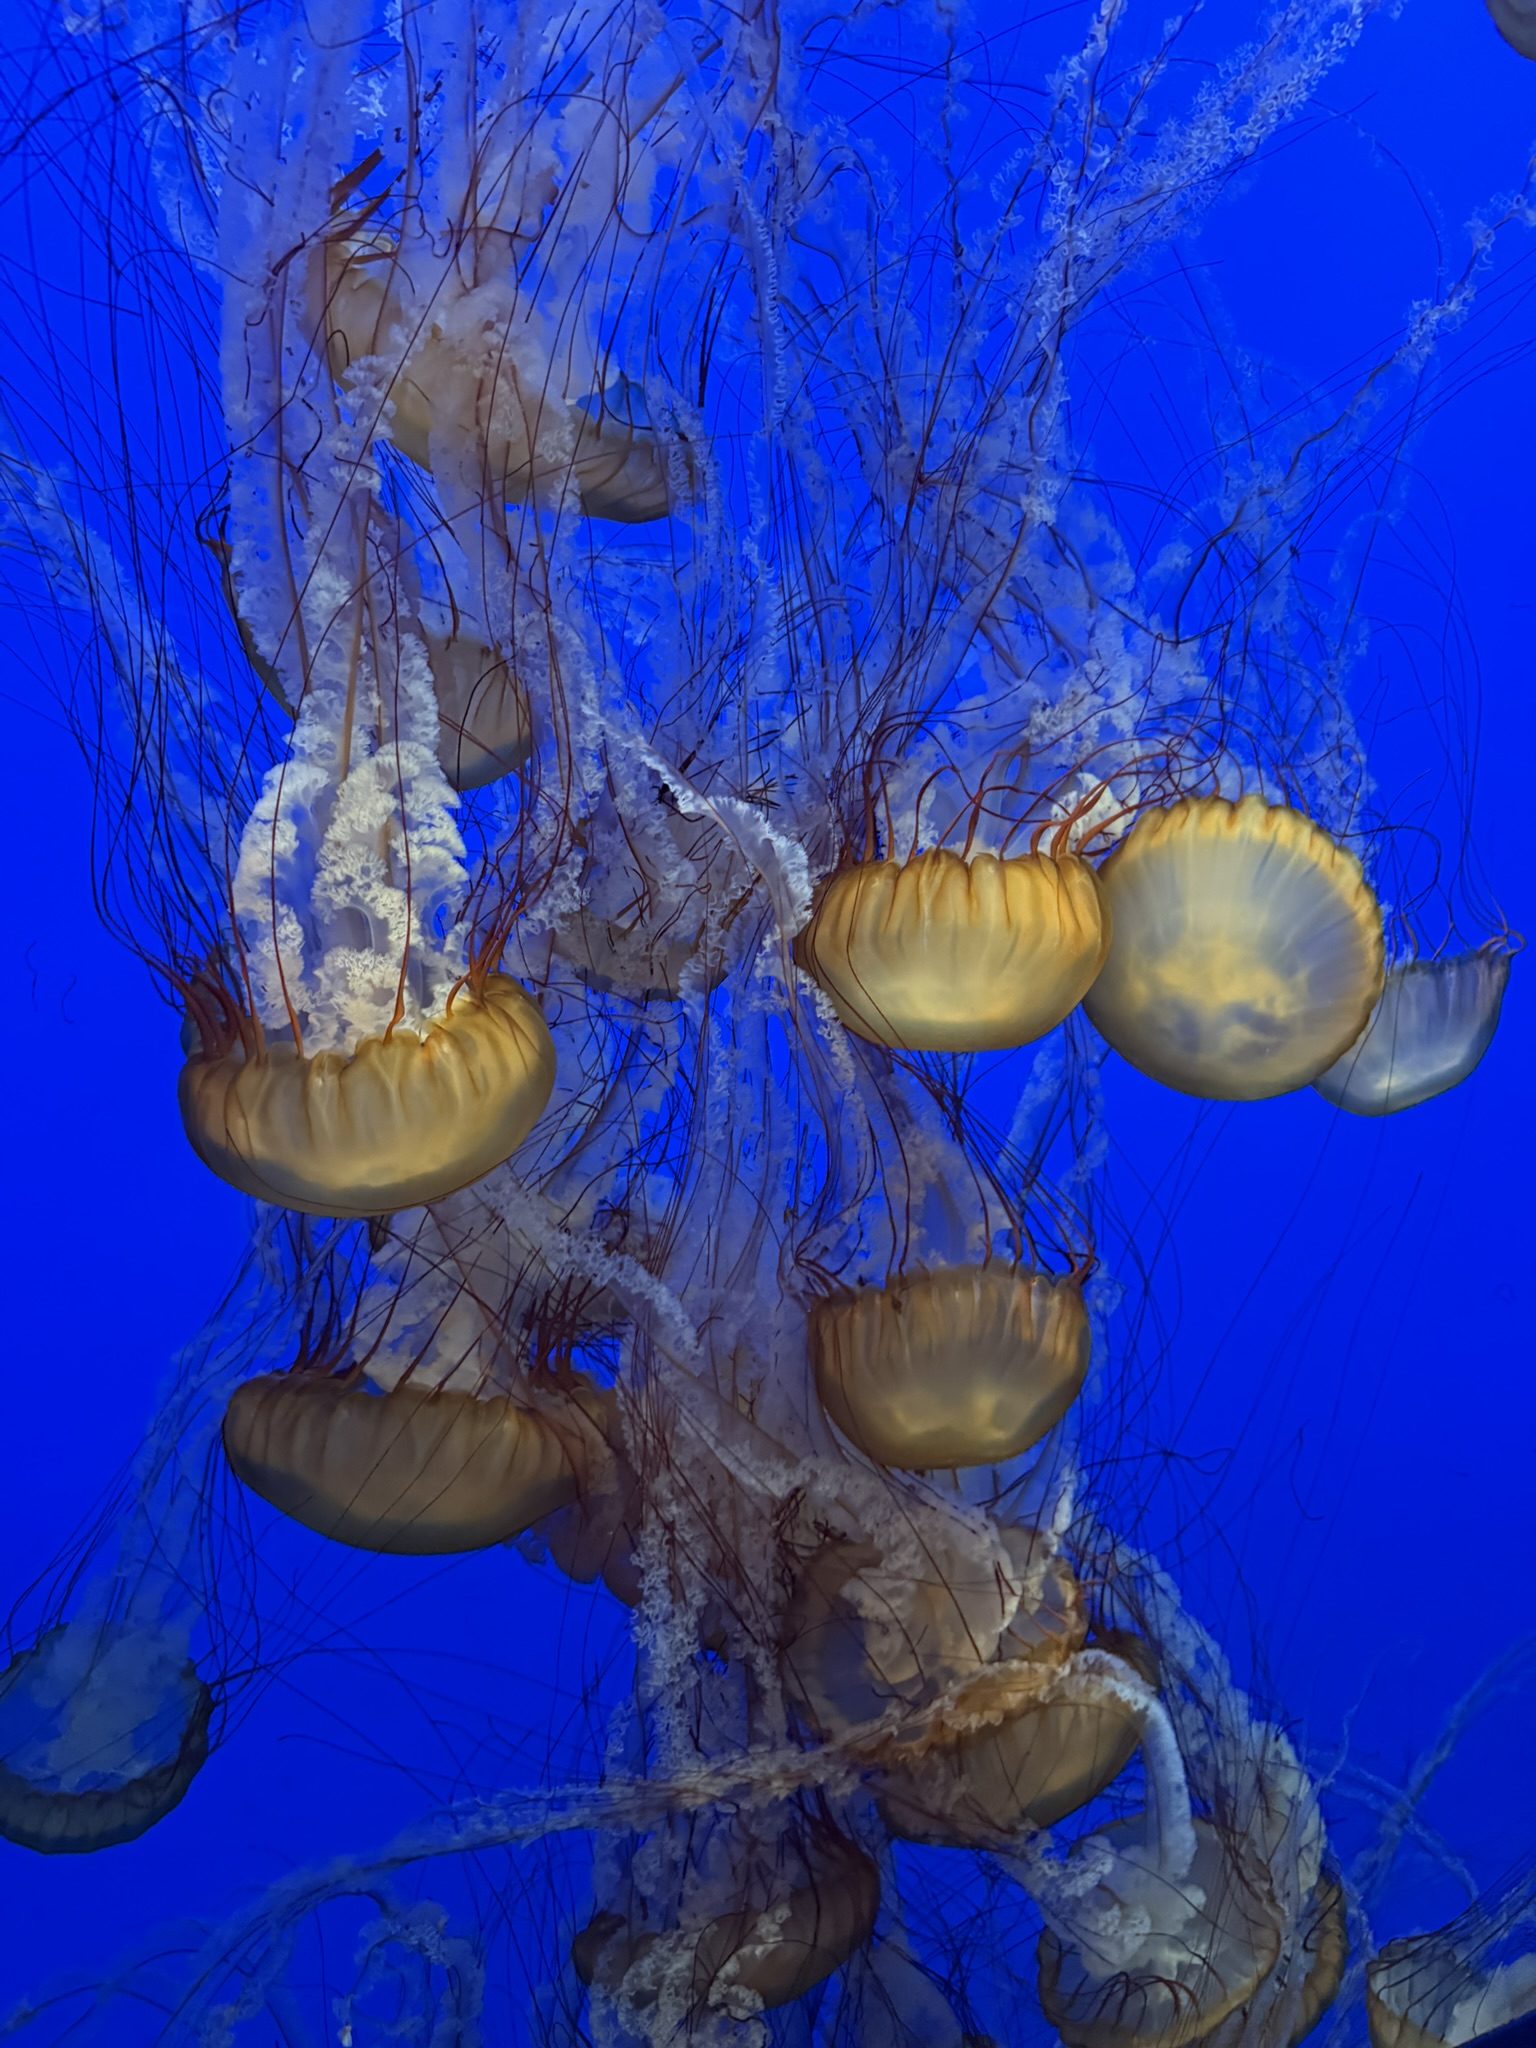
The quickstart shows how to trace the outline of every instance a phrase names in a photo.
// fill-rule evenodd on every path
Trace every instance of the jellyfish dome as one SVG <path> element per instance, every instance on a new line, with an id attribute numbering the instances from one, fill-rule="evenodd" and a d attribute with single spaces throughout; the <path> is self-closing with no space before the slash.
<path id="1" fill-rule="evenodd" d="M 1372 2048 L 1461 2048 L 1468 2042 L 1501 2035 L 1536 2017 L 1536 1896 L 1528 1876 L 1515 1878 L 1476 1901 L 1462 1916 L 1443 1928 L 1386 1942 L 1368 1965 L 1367 2014 Z"/>
<path id="2" fill-rule="evenodd" d="M 1486 0 L 1488 10 L 1499 33 L 1510 47 L 1524 57 L 1536 59 L 1536 10 L 1522 0 Z"/>
<path id="3" fill-rule="evenodd" d="M 1316 1079 L 1358 1037 L 1382 990 L 1384 951 L 1379 910 L 1357 860 L 1301 814 L 1250 795 L 1235 804 L 1223 798 L 1193 799 L 1144 814 L 1100 870 L 1114 934 L 1104 969 L 1083 1000 L 1089 1017 L 1115 1050 L 1149 1076 L 1188 1094 L 1228 1100 L 1255 1100 L 1287 1092 Z"/>

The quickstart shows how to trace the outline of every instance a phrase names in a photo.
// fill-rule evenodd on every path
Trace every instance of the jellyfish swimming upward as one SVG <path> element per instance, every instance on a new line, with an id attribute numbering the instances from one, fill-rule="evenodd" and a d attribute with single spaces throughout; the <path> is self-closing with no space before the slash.
<path id="1" fill-rule="evenodd" d="M 1115 1178 L 1107 1085 L 1262 1149 L 1291 1111 L 1347 1139 L 1467 1083 L 1492 1045 L 1518 944 L 1471 853 L 1470 776 L 1404 755 L 1390 672 L 1354 710 L 1379 530 L 1407 490 L 1402 449 L 1477 359 L 1483 293 L 1531 224 L 1522 160 L 1438 285 L 1323 396 L 1276 403 L 1257 358 L 1218 342 L 1189 252 L 1230 189 L 1270 176 L 1372 24 L 1346 0 L 1290 0 L 1212 54 L 1203 17 L 1162 25 L 1129 0 L 989 23 L 989 9 L 527 0 L 130 0 L 120 9 L 28 13 L 28 80 L 6 102 L 37 250 L 11 294 L 50 340 L 0 394 L 0 522 L 8 597 L 61 656 L 51 699 L 91 768 L 100 907 L 163 1001 L 180 1136 L 247 1237 L 218 1309 L 176 1363 L 118 1489 L 14 1610 L 0 1689 L 0 1829 L 10 1858 L 146 1858 L 239 1772 L 247 1729 L 343 1667 L 386 1672 L 454 1763 L 420 1761 L 343 1686 L 326 1725 L 392 1768 L 372 1832 L 201 1897 L 196 1925 L 31 2001 L 13 2023 L 30 2038 L 66 2040 L 947 2048 L 1291 2048 L 1323 2023 L 1455 2048 L 1536 2005 L 1525 1960 L 1474 1980 L 1456 1937 L 1385 1926 L 1307 1739 L 1159 1540 L 1212 1552 L 1164 1513 L 1141 1300 L 1158 1254 Z M 443 1637 L 430 1685 L 389 1632 L 407 1607 Z M 1167 316 L 1185 342 L 1161 357 L 1129 330 Z M 545 1691 L 507 1689 L 500 1656 L 538 1663 Z"/>

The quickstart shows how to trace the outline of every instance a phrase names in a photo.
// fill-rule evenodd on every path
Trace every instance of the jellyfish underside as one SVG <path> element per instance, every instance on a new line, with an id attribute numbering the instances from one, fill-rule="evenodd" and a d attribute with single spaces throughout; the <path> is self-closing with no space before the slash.
<path id="1" fill-rule="evenodd" d="M 207 1757 L 213 1696 L 179 1644 L 168 1644 L 156 1631 L 64 1624 L 49 1631 L 0 1673 L 0 1836 L 43 1854 L 83 1854 L 133 1841 L 178 1806 Z"/>
<path id="2" fill-rule="evenodd" d="M 723 1912 L 693 1912 L 690 1924 L 651 1929 L 639 1912 L 601 1911 L 572 1942 L 572 1959 L 582 1982 L 622 1991 L 628 2002 L 643 2011 L 675 1986 L 683 1986 L 683 2001 L 694 2015 L 713 2008 L 746 2017 L 755 2009 L 774 2010 L 803 1996 L 838 1968 L 872 1933 L 880 1896 L 880 1877 L 872 1860 L 836 1827 L 819 1823 L 794 1832 L 766 1855 L 744 1841 L 723 1884 L 717 1886 L 730 1900 Z"/>
<path id="3" fill-rule="evenodd" d="M 1141 1860 L 1132 1874 L 1143 1925 L 1132 1955 L 1103 1952 L 1089 1936 L 1061 1937 L 1048 1926 L 1038 1945 L 1041 2010 L 1069 2048 L 1190 2048 L 1251 1999 L 1280 1957 L 1280 1940 L 1274 1905 L 1234 1858 L 1221 1833 L 1209 1823 L 1196 1820 L 1194 1861 L 1185 1877 L 1174 1878 Z M 1136 1854 L 1147 1844 L 1145 1817 L 1101 1828 L 1090 1838 Z"/>
<path id="4" fill-rule="evenodd" d="M 1251 2030 L 1253 2004 L 1241 2006 L 1192 2046 L 1195 2048 L 1296 2048 L 1310 2034 L 1338 1996 L 1348 1958 L 1347 1914 L 1343 1890 L 1336 1878 L 1324 1872 L 1303 1911 L 1298 1952 L 1291 1958 L 1282 1957 L 1260 1991 L 1276 1990 L 1281 1996 L 1275 2008 L 1282 2030 L 1267 2022 L 1256 2036 Z M 1298 1969 L 1302 1976 L 1293 1996 L 1285 1996 Z"/>
<path id="5" fill-rule="evenodd" d="M 237 1388 L 226 1413 L 222 1439 L 231 1468 L 241 1482 L 287 1516 L 331 1540 L 371 1551 L 418 1555 L 464 1552 L 505 1542 L 577 1499 L 586 1433 L 573 1413 L 570 1431 L 557 1430 L 543 1413 L 502 1396 L 487 1398 L 402 1384 L 386 1395 L 319 1373 L 261 1375 Z"/>
<path id="6" fill-rule="evenodd" d="M 363 1041 L 350 1056 L 332 1051 L 301 1057 L 290 1044 L 271 1044 L 249 1057 L 239 1047 L 212 1059 L 196 1053 L 182 1069 L 179 1091 L 183 1121 L 193 1148 L 211 1169 L 248 1195 L 302 1212 L 334 1217 L 374 1216 L 435 1201 L 480 1178 L 516 1151 L 548 1101 L 554 1078 L 554 1043 L 537 1005 L 515 981 L 492 974 L 479 997 L 462 988 L 447 1013 L 421 1037 L 406 1028 Z"/>
<path id="7" fill-rule="evenodd" d="M 1010 1049 L 1036 1040 L 1060 1023 L 1082 998 L 1103 964 L 1110 926 L 1093 869 L 1076 857 L 961 855 L 941 848 L 903 862 L 869 862 L 842 869 L 820 890 L 810 924 L 795 942 L 796 958 L 827 994 L 843 1026 L 866 1040 L 894 1048 L 959 1052 Z"/>
<path id="8" fill-rule="evenodd" d="M 1510 955 L 1485 949 L 1440 960 L 1410 962 L 1392 970 L 1364 1031 L 1339 1059 L 1317 1077 L 1312 1086 L 1331 1104 L 1359 1116 L 1383 1116 L 1415 1107 L 1458 1085 L 1475 1070 L 1493 1040 L 1510 969 Z"/>
<path id="9" fill-rule="evenodd" d="M 1357 862 L 1301 814 L 1249 796 L 1234 804 L 1222 798 L 1191 799 L 1145 814 L 1100 870 L 1114 932 L 1104 968 L 1083 1000 L 1090 1021 L 1129 1064 L 1168 1086 L 1207 1100 L 1258 1100 L 1292 1091 L 1315 1080 L 1358 1038 L 1383 987 L 1383 944 L 1378 907 Z"/>
<path id="10" fill-rule="evenodd" d="M 846 1437 L 876 1463 L 896 1469 L 952 1469 L 1003 1463 L 1038 1443 L 1070 1407 L 1086 1377 L 1090 1340 L 1087 1316 L 1077 1282 L 997 1264 L 915 1271 L 887 1286 L 847 1292 L 815 1305 L 808 1322 L 817 1393 L 825 1410 Z"/>

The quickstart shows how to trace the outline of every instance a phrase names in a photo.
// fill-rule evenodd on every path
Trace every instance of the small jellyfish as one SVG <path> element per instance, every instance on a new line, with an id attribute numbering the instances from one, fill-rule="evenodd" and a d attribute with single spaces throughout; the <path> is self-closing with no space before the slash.
<path id="1" fill-rule="evenodd" d="M 1488 949 L 1437 960 L 1413 961 L 1393 969 L 1367 1025 L 1353 1045 L 1312 1084 L 1334 1106 L 1361 1116 L 1383 1116 L 1414 1107 L 1458 1085 L 1473 1072 L 1493 1040 L 1510 971 L 1510 955 Z"/>
<path id="2" fill-rule="evenodd" d="M 1104 965 L 1111 927 L 1094 870 L 1078 857 L 961 855 L 939 848 L 904 862 L 888 860 L 844 867 L 822 886 L 809 924 L 796 941 L 796 959 L 828 994 L 844 1027 L 873 1043 L 912 1050 L 967 1051 L 1008 1049 L 1032 1042 L 1057 1026 L 1082 999 Z"/>
<path id="3" fill-rule="evenodd" d="M 506 662 L 483 639 L 467 631 L 445 634 L 426 631 L 424 636 L 439 712 L 438 756 L 448 782 L 459 791 L 479 788 L 517 771 L 528 759 L 533 742 L 527 700 Z"/>
<path id="4" fill-rule="evenodd" d="M 466 1186 L 506 1160 L 525 1139 L 551 1096 L 556 1065 L 553 1042 L 538 1006 L 517 982 L 491 974 L 480 993 L 462 986 L 446 1014 L 421 1035 L 406 1026 L 362 1041 L 349 1055 L 329 1050 L 307 1057 L 279 1040 L 249 1053 L 241 1042 L 209 1046 L 205 1035 L 182 1070 L 179 1092 L 183 1123 L 196 1153 L 221 1177 L 255 1198 L 324 1217 L 366 1217 L 431 1202 Z"/>
<path id="5" fill-rule="evenodd" d="M 214 1697 L 187 1656 L 185 1632 L 155 1624 L 74 1621 L 55 1626 L 0 1673 L 0 1836 L 43 1853 L 85 1853 L 134 1840 L 177 1806 L 206 1759 Z"/>
<path id="6" fill-rule="evenodd" d="M 1531 0 L 1486 0 L 1487 8 L 1500 35 L 1519 54 L 1529 59 L 1536 59 L 1536 4 Z"/>
<path id="7" fill-rule="evenodd" d="M 461 1552 L 504 1543 L 578 1498 L 586 1466 L 584 1451 L 600 1457 L 598 1432 L 574 1401 L 563 1404 L 558 1420 L 545 1408 L 496 1394 L 484 1397 L 403 1383 L 384 1395 L 346 1377 L 300 1370 L 259 1376 L 237 1388 L 226 1413 L 222 1438 L 231 1469 L 242 1482 L 284 1514 L 334 1541 L 373 1551 L 421 1555 Z"/>
<path id="8" fill-rule="evenodd" d="M 1300 813 L 1250 796 L 1236 803 L 1221 798 L 1191 799 L 1145 814 L 1099 870 L 1114 927 L 1106 966 L 1083 1001 L 1087 1015 L 1111 1046 L 1133 1066 L 1171 1088 L 1206 1099 L 1252 1101 L 1286 1093 L 1312 1082 L 1356 1040 L 1382 990 L 1384 949 L 1379 908 L 1356 859 Z"/>
<path id="9" fill-rule="evenodd" d="M 809 1337 L 818 1394 L 827 1413 L 846 1437 L 878 1464 L 903 1469 L 950 1469 L 1003 1463 L 1038 1443 L 1066 1412 L 1083 1386 L 1089 1360 L 1090 1330 L 1078 1281 L 999 1264 L 917 1270 L 884 1287 L 842 1293 L 816 1304 L 809 1317 Z"/>

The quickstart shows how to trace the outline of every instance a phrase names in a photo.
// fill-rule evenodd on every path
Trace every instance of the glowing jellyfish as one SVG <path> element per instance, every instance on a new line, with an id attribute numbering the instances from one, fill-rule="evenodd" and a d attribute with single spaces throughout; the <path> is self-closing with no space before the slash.
<path id="1" fill-rule="evenodd" d="M 1003 1463 L 1036 1444 L 1063 1417 L 1082 1387 L 1089 1359 L 1089 1327 L 1078 1281 L 996 1265 L 916 1271 L 886 1286 L 846 1293 L 813 1306 L 809 1332 L 817 1390 L 823 1406 L 845 1436 L 876 1462 L 898 1468 L 953 1468 Z"/>
<path id="2" fill-rule="evenodd" d="M 1145 815 L 1099 870 L 1115 933 L 1104 969 L 1083 1002 L 1088 1016 L 1117 1052 L 1151 1077 L 1191 1095 L 1227 1100 L 1256 1100 L 1294 1090 L 1319 1077 L 1359 1035 L 1383 987 L 1381 916 L 1357 860 L 1299 813 L 1248 796 L 1236 804 L 1220 798 L 1191 799 Z"/>
<path id="3" fill-rule="evenodd" d="M 1481 1060 L 1495 1035 L 1511 965 L 1510 954 L 1484 949 L 1469 954 L 1407 963 L 1393 969 L 1365 1028 L 1355 1043 L 1312 1083 L 1328 1102 L 1353 1114 L 1378 1117 L 1414 1107 L 1465 1081 Z"/>
<path id="4" fill-rule="evenodd" d="M 181 1072 L 182 1119 L 195 1150 L 221 1177 L 260 1199 L 324 1216 L 368 1216 L 436 1200 L 478 1179 L 515 1152 L 544 1108 L 553 1085 L 554 1047 L 537 1005 L 516 982 L 494 975 L 478 993 L 467 987 L 423 1036 L 408 1027 L 359 1043 L 349 1055 L 327 1050 L 307 1057 L 282 1044 L 249 1051 L 241 1043 L 194 1053 Z"/>
<path id="5" fill-rule="evenodd" d="M 0 1672 L 0 1836 L 41 1853 L 87 1853 L 134 1840 L 176 1808 L 206 1759 L 214 1697 L 188 1657 L 185 1632 L 144 1625 L 79 1622 L 57 1626 Z"/>
<path id="6" fill-rule="evenodd" d="M 1093 869 L 1077 857 L 961 855 L 940 848 L 906 861 L 867 862 L 839 870 L 821 890 L 810 924 L 797 940 L 797 957 L 830 997 L 845 1027 L 874 1043 L 915 1050 L 969 1051 L 1015 1047 L 1042 1037 L 1080 1002 L 1102 967 L 1109 941 L 1109 923 Z"/>

